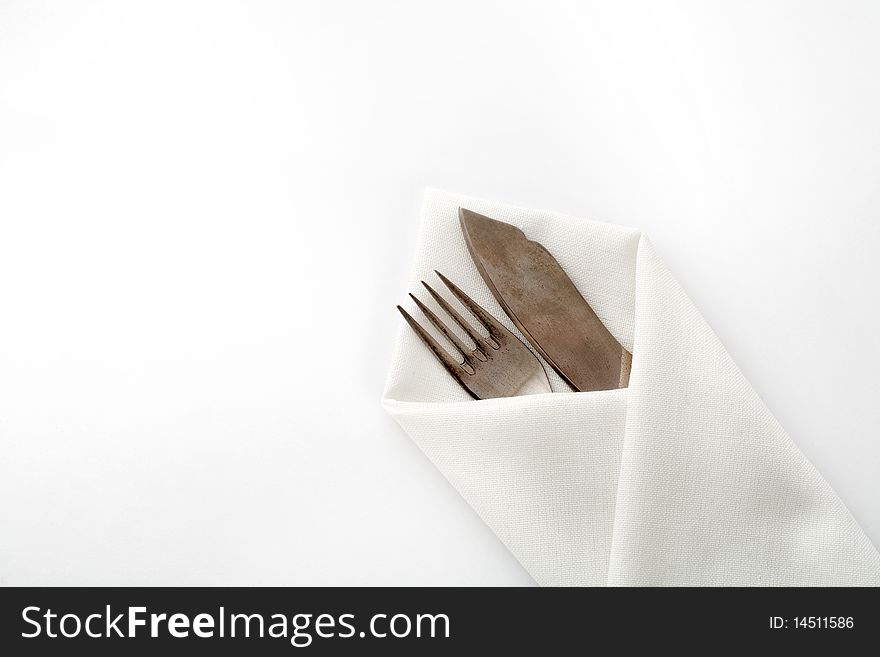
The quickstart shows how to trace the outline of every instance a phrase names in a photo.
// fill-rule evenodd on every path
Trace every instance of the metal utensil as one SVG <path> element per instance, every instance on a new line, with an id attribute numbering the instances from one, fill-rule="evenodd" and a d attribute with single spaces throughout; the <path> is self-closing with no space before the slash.
<path id="1" fill-rule="evenodd" d="M 455 347 L 463 358 L 462 362 L 450 355 L 408 312 L 398 305 L 398 310 L 420 338 L 456 380 L 476 399 L 482 399 L 551 392 L 547 375 L 539 361 L 527 346 L 442 274 L 434 271 L 452 293 L 480 322 L 490 335 L 486 339 L 466 321 L 449 303 L 424 281 L 420 281 L 438 304 L 461 328 L 476 345 L 472 350 L 430 309 L 413 294 L 409 295 L 428 319 Z"/>
<path id="2" fill-rule="evenodd" d="M 553 256 L 539 243 L 529 240 L 519 228 L 459 207 L 459 217 L 469 251 L 486 284 L 512 321 L 532 345 L 567 382 L 579 392 L 611 389 L 628 386 L 631 355 L 610 333 Z"/>

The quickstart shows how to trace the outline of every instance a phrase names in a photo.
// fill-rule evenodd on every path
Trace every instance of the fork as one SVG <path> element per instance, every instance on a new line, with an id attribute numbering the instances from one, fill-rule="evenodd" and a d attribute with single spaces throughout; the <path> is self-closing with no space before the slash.
<path id="1" fill-rule="evenodd" d="M 452 357 L 401 305 L 396 306 L 407 322 L 453 377 L 476 399 L 482 399 L 551 392 L 549 381 L 545 371 L 538 359 L 525 344 L 436 269 L 437 275 L 451 292 L 480 322 L 490 335 L 486 339 L 468 322 L 439 294 L 423 280 L 422 284 L 441 308 L 452 318 L 471 339 L 477 347 L 472 350 L 429 308 L 413 294 L 409 294 L 420 310 L 460 353 L 463 361 Z"/>

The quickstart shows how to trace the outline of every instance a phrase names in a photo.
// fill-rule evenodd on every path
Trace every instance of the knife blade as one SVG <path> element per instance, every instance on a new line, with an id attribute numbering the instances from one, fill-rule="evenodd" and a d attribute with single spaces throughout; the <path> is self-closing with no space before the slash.
<path id="1" fill-rule="evenodd" d="M 500 305 L 520 331 L 552 367 L 577 391 L 592 391 L 620 388 L 628 386 L 631 355 L 610 333 L 553 256 L 539 243 L 528 239 L 519 228 L 460 207 L 459 218 L 469 252 L 486 284 Z"/>

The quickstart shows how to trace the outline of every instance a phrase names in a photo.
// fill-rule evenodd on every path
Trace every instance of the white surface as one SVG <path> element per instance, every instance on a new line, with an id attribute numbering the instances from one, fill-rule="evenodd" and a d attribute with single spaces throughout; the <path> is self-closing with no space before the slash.
<path id="1" fill-rule="evenodd" d="M 425 185 L 642 228 L 783 426 L 841 496 L 876 545 L 880 540 L 880 406 L 877 402 L 880 175 L 880 5 L 864 3 L 504 3 L 26 3 L 0 3 L 0 584 L 528 584 L 532 580 L 379 405 L 412 255 L 418 209 Z"/>

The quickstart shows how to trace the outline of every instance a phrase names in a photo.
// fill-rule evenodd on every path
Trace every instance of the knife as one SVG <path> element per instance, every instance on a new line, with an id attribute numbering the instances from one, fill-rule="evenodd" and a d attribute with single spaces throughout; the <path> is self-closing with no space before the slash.
<path id="1" fill-rule="evenodd" d="M 522 231 L 514 226 L 459 207 L 459 217 L 468 249 L 483 279 L 496 299 L 515 325 L 547 362 L 577 391 L 592 391 L 622 388 L 628 385 L 631 362 L 631 355 L 609 332 L 556 260 L 540 243 L 528 239 Z"/>

